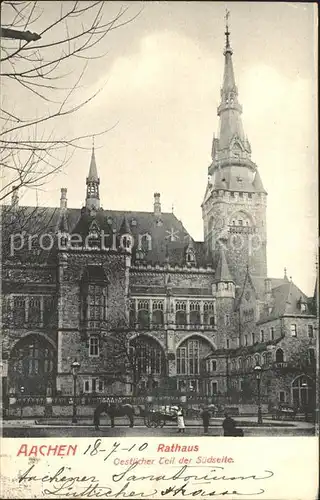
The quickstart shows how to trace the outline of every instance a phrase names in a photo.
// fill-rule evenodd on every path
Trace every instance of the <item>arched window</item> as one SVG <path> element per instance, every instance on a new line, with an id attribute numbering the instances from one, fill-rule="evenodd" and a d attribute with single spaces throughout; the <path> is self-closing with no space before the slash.
<path id="1" fill-rule="evenodd" d="M 194 326 L 200 326 L 201 321 L 200 318 L 200 304 L 201 303 L 192 301 L 191 303 L 190 301 L 190 324 Z"/>
<path id="2" fill-rule="evenodd" d="M 176 311 L 176 324 L 179 325 L 186 325 L 187 321 L 186 310 L 186 302 L 184 301 L 178 301 L 177 300 L 175 309 Z"/>
<path id="3" fill-rule="evenodd" d="M 202 337 L 192 336 L 185 341 L 181 343 L 177 350 L 177 375 L 191 375 L 196 376 L 201 375 L 201 370 L 205 368 L 205 360 L 209 354 L 213 353 L 211 345 L 204 339 Z"/>
<path id="4" fill-rule="evenodd" d="M 147 300 L 139 300 L 138 303 L 138 324 L 139 328 L 149 328 L 149 301 Z"/>
<path id="5" fill-rule="evenodd" d="M 296 378 L 292 383 L 292 397 L 294 406 L 295 406 L 304 410 L 309 407 L 311 409 L 315 408 L 315 385 L 312 380 L 308 377 L 303 375 Z"/>
<path id="6" fill-rule="evenodd" d="M 204 323 L 205 325 L 209 325 L 213 327 L 215 326 L 215 307 L 214 302 L 205 302 L 204 305 Z"/>
<path id="7" fill-rule="evenodd" d="M 152 250 L 152 238 L 150 234 L 148 233 L 147 233 L 143 235 L 140 235 L 140 246 L 144 252 L 147 252 Z"/>
<path id="8" fill-rule="evenodd" d="M 29 335 L 18 342 L 10 354 L 9 373 L 8 371 L 9 386 L 17 392 L 24 386 L 24 394 L 30 394 L 45 395 L 48 389 L 53 389 L 55 377 L 55 367 L 56 357 L 55 352 L 51 344 L 43 337 L 36 335 Z"/>
<path id="9" fill-rule="evenodd" d="M 137 381 L 143 375 L 160 375 L 165 373 L 165 357 L 161 345 L 155 340 L 149 337 L 141 335 L 130 341 L 130 365 L 134 367 L 135 372 L 133 375 Z"/>
<path id="10" fill-rule="evenodd" d="M 254 363 L 255 367 L 256 365 L 260 365 L 261 363 L 260 356 L 259 354 L 255 354 L 254 357 Z"/>
<path id="11" fill-rule="evenodd" d="M 283 363 L 284 361 L 284 353 L 282 349 L 280 348 L 279 347 L 276 351 L 276 362 L 279 363 Z"/>
<path id="12" fill-rule="evenodd" d="M 163 313 L 164 305 L 163 301 L 153 301 L 152 308 L 152 323 L 154 327 L 159 327 L 163 326 L 164 322 L 164 315 Z"/>

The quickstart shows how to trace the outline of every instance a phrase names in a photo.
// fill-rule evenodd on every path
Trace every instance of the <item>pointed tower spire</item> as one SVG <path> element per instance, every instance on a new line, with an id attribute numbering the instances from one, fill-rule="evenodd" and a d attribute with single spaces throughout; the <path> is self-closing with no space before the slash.
<path id="1" fill-rule="evenodd" d="M 230 13 L 226 10 L 226 29 L 225 33 L 226 39 L 225 48 L 223 53 L 225 58 L 224 72 L 222 89 L 221 90 L 221 103 L 218 109 L 218 115 L 220 119 L 219 150 L 229 148 L 230 149 L 232 140 L 236 138 L 241 141 L 243 147 L 245 146 L 246 140 L 241 119 L 242 108 L 238 101 L 238 91 L 235 80 L 232 57 L 233 52 L 231 48 L 230 42 L 229 19 Z"/>
<path id="2" fill-rule="evenodd" d="M 100 180 L 98 176 L 95 156 L 94 141 L 94 136 L 92 142 L 92 152 L 91 159 L 88 176 L 86 180 L 87 189 L 86 202 L 86 207 L 91 209 L 92 207 L 96 209 L 100 208 L 99 188 Z"/>

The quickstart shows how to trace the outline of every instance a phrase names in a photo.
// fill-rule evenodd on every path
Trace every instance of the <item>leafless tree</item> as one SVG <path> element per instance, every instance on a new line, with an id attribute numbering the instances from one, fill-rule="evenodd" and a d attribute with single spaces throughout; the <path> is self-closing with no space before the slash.
<path id="1" fill-rule="evenodd" d="M 103 130 L 97 130 L 73 136 L 63 132 L 62 119 L 74 114 L 93 100 L 104 86 L 84 97 L 83 82 L 93 59 L 102 58 L 106 55 L 106 37 L 112 31 L 125 26 L 138 16 L 139 12 L 129 15 L 128 8 L 124 8 L 119 4 L 112 4 L 112 8 L 116 8 L 114 15 L 110 13 L 110 3 L 103 1 L 46 2 L 42 1 L 8 1 L 2 1 L 1 58 L 1 71 L 2 87 L 1 110 L 0 159 L 2 170 L 2 187 L 0 187 L 0 202 L 9 197 L 15 188 L 24 187 L 38 187 L 47 182 L 48 178 L 61 170 L 70 160 L 75 148 L 84 148 L 85 140 L 89 135 L 102 135 L 115 124 L 111 124 Z"/>
<path id="2" fill-rule="evenodd" d="M 109 383 L 116 381 L 124 383 L 130 383 L 132 386 L 132 392 L 134 396 L 139 394 L 141 380 L 147 378 L 148 391 L 152 389 L 152 381 L 154 362 L 152 353 L 144 338 L 138 335 L 134 336 L 131 329 L 120 328 L 113 332 L 105 338 L 107 357 L 105 364 L 106 372 L 109 373 L 108 378 Z"/>

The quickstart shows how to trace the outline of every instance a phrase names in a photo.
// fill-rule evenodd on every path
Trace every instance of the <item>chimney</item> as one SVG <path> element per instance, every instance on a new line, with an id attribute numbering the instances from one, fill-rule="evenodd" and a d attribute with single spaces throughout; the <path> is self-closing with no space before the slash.
<path id="1" fill-rule="evenodd" d="M 67 208 L 67 188 L 61 188 L 60 206 L 60 208 Z"/>
<path id="2" fill-rule="evenodd" d="M 159 216 L 161 215 L 161 208 L 160 197 L 160 193 L 154 193 L 154 215 Z"/>
<path id="3" fill-rule="evenodd" d="M 15 186 L 14 185 L 12 189 L 11 206 L 14 207 L 18 207 L 19 203 L 19 201 L 18 188 Z"/>

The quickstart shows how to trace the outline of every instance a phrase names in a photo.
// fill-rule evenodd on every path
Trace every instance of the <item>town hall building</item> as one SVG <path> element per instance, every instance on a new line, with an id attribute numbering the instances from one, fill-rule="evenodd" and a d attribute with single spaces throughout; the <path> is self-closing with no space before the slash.
<path id="1" fill-rule="evenodd" d="M 242 111 L 234 72 L 229 30 L 227 26 L 224 53 L 224 73 L 218 110 L 219 132 L 212 142 L 212 159 L 208 171 L 202 207 L 204 241 L 195 241 L 175 215 L 162 211 L 160 194 L 155 192 L 152 211 L 140 212 L 101 209 L 100 200 L 99 162 L 93 147 L 86 185 L 86 196 L 82 207 L 72 208 L 67 205 L 67 189 L 61 188 L 60 206 L 53 208 L 20 206 L 18 192 L 14 192 L 11 204 L 3 208 L 3 260 L 2 277 L 3 361 L 8 366 L 3 378 L 3 389 L 6 394 L 48 395 L 72 395 L 74 390 L 71 366 L 76 359 L 78 367 L 76 394 L 188 394 L 192 393 L 218 400 L 239 403 L 253 400 L 256 396 L 255 366 L 261 366 L 261 396 L 263 401 L 273 404 L 286 403 L 298 406 L 314 405 L 315 395 L 317 318 L 316 313 L 316 297 L 307 297 L 285 272 L 281 278 L 269 277 L 267 271 L 267 194 L 257 166 L 251 158 L 251 146 L 242 125 Z"/>

